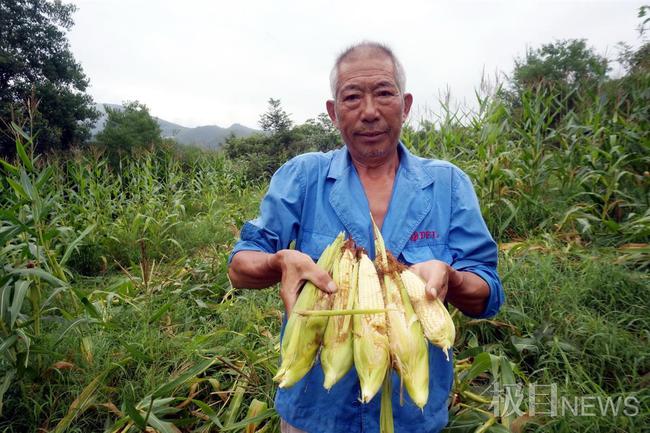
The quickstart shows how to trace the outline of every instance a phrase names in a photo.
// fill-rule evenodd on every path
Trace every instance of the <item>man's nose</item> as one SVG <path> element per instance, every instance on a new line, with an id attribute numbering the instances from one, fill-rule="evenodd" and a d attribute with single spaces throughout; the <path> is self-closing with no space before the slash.
<path id="1" fill-rule="evenodd" d="M 374 100 L 373 95 L 369 94 L 364 96 L 362 100 L 362 116 L 361 120 L 365 122 L 373 122 L 377 120 L 379 116 L 377 110 L 376 102 Z"/>

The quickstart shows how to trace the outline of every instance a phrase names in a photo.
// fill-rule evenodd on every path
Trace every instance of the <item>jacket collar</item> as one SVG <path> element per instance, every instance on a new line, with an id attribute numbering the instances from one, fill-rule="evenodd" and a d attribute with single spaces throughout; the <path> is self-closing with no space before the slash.
<path id="1" fill-rule="evenodd" d="M 423 169 L 421 160 L 409 152 L 400 141 L 398 148 L 400 163 L 396 176 L 389 208 L 384 220 L 382 231 L 387 247 L 396 257 L 400 255 L 409 238 L 432 208 L 433 196 L 430 192 L 422 194 L 422 190 L 434 182 L 433 177 Z M 369 214 L 369 207 L 364 190 L 346 147 L 335 151 L 326 177 L 335 180 L 329 198 L 329 202 L 342 223 L 355 242 L 369 251 L 370 256 L 374 259 L 374 239 Z"/>
<path id="2" fill-rule="evenodd" d="M 400 161 L 400 170 L 403 170 L 405 176 L 412 180 L 419 186 L 423 188 L 433 183 L 433 178 L 430 174 L 423 170 L 419 162 L 419 158 L 412 154 L 400 140 L 397 148 Z M 346 146 L 335 151 L 327 175 L 328 179 L 337 179 L 346 174 L 353 165 L 347 146 Z"/>

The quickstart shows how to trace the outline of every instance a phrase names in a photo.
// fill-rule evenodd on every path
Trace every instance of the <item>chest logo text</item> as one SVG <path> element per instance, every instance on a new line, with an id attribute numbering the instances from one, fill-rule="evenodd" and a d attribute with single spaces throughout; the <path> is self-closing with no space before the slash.
<path id="1" fill-rule="evenodd" d="M 410 241 L 416 241 L 426 239 L 438 239 L 439 235 L 437 231 L 414 231 L 410 237 Z"/>

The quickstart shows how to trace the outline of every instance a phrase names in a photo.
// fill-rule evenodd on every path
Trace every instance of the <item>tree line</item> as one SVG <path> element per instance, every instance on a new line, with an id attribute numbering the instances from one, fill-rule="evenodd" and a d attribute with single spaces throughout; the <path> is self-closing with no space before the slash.
<path id="1" fill-rule="evenodd" d="M 160 128 L 146 106 L 136 101 L 125 103 L 123 110 L 107 108 L 108 120 L 103 131 L 93 138 L 90 129 L 99 116 L 91 97 L 85 93 L 90 82 L 71 52 L 66 33 L 73 25 L 74 5 L 44 0 L 0 0 L 0 154 L 9 155 L 15 152 L 13 123 L 26 132 L 37 135 L 37 151 L 65 150 L 94 143 L 103 149 L 114 162 L 152 150 L 175 145 L 161 138 Z M 643 101 L 631 100 L 633 93 L 635 98 L 647 98 L 647 92 L 630 92 L 621 96 L 627 86 L 647 86 L 650 61 L 650 45 L 646 37 L 649 5 L 639 8 L 639 33 L 645 42 L 637 49 L 622 45 L 618 59 L 627 72 L 623 78 L 613 79 L 608 77 L 611 61 L 597 53 L 582 39 L 557 41 L 527 50 L 523 57 L 516 59 L 514 69 L 506 84 L 496 94 L 515 109 L 523 107 L 522 100 L 528 89 L 560 93 L 562 98 L 554 99 L 563 105 L 552 122 L 559 122 L 562 116 L 580 108 L 579 104 L 592 103 L 581 96 L 588 92 L 607 98 L 611 103 L 620 103 L 621 98 L 633 106 L 644 106 Z M 259 123 L 263 133 L 244 138 L 231 136 L 222 147 L 227 156 L 246 164 L 250 178 L 267 177 L 291 156 L 309 151 L 327 151 L 340 145 L 336 130 L 325 113 L 296 126 L 281 105 L 280 100 L 271 98 L 266 112 L 260 115 Z M 420 126 L 423 131 L 434 126 L 425 122 Z M 640 119 L 648 112 L 640 112 Z"/>

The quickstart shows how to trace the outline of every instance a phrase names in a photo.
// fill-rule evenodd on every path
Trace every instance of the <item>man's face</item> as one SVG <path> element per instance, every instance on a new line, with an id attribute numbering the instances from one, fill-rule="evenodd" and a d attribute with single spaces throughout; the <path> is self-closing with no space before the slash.
<path id="1" fill-rule="evenodd" d="M 395 151 L 399 138 L 402 125 L 408 114 L 412 101 L 412 95 L 400 93 L 395 77 L 393 64 L 389 57 L 383 54 L 356 56 L 344 60 L 340 65 L 338 72 L 338 82 L 335 101 L 327 101 L 327 110 L 334 124 L 339 130 L 354 160 L 364 163 L 373 163 L 382 162 Z"/>

